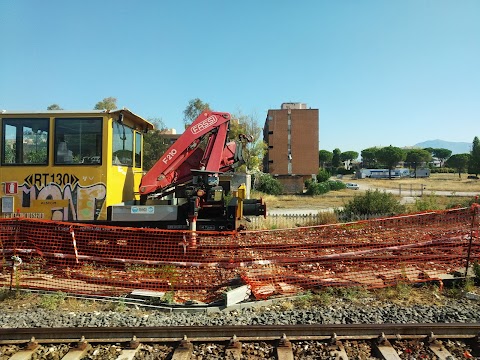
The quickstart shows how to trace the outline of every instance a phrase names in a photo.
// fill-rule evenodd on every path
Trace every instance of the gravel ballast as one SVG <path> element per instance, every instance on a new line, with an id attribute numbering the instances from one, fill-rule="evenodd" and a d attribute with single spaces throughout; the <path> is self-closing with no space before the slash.
<path id="1" fill-rule="evenodd" d="M 307 309 L 300 309 L 292 308 L 285 311 L 281 306 L 273 304 L 262 307 L 253 307 L 231 310 L 226 309 L 218 312 L 189 312 L 185 311 L 167 312 L 130 307 L 122 311 L 105 311 L 81 312 L 50 310 L 43 309 L 9 310 L 4 308 L 0 313 L 0 328 L 61 327 L 99 327 L 114 326 L 118 327 L 159 326 L 212 326 L 235 325 L 318 324 L 349 324 L 412 323 L 476 323 L 480 321 L 480 303 L 475 300 L 463 298 L 452 300 L 447 300 L 441 305 L 420 305 L 404 306 L 388 303 L 372 305 L 367 300 L 362 303 L 354 303 L 347 301 L 337 301 L 334 305 L 322 306 L 312 306 Z"/>

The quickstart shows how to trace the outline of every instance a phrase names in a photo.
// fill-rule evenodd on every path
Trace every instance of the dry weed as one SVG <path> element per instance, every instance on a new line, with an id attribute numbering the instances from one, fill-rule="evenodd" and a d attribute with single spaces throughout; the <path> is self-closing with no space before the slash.
<path id="1" fill-rule="evenodd" d="M 434 196 L 439 208 L 443 208 L 455 202 L 461 203 L 467 198 L 455 196 L 456 192 L 478 192 L 480 195 L 480 180 L 470 180 L 464 173 L 461 179 L 458 178 L 458 174 L 433 174 L 428 178 L 406 178 L 387 180 L 389 179 L 359 179 L 355 180 L 360 186 L 365 185 L 364 187 L 383 189 L 402 189 L 402 195 L 408 196 L 409 190 L 418 191 L 425 186 L 424 196 Z M 251 194 L 251 198 L 258 198 L 262 197 L 267 205 L 267 209 L 327 209 L 343 207 L 347 203 L 354 198 L 355 195 L 362 194 L 363 190 L 355 190 L 345 189 L 338 191 L 331 191 L 325 194 L 313 196 L 303 195 L 281 195 L 279 196 L 267 195 L 253 191 Z M 441 196 L 435 193 L 435 191 L 449 191 L 449 196 Z M 344 177 L 343 182 L 351 181 L 350 177 Z M 397 199 L 402 200 L 398 194 L 394 194 Z"/>
<path id="2" fill-rule="evenodd" d="M 439 291 L 438 285 L 428 285 L 420 287 L 414 287 L 412 284 L 400 283 L 395 286 L 378 289 L 372 291 L 376 300 L 380 302 L 389 302 L 403 306 L 420 305 L 444 305 L 444 296 Z"/>
<path id="3" fill-rule="evenodd" d="M 457 174 L 440 174 L 434 173 L 428 178 L 415 178 L 385 179 L 368 179 L 370 178 L 354 180 L 360 184 L 365 184 L 374 187 L 389 189 L 399 189 L 401 185 L 403 190 L 408 191 L 412 188 L 412 190 L 418 190 L 425 186 L 428 192 L 442 191 L 457 192 L 480 192 L 480 181 L 478 180 L 467 179 L 467 175 L 464 173 L 460 179 Z"/>

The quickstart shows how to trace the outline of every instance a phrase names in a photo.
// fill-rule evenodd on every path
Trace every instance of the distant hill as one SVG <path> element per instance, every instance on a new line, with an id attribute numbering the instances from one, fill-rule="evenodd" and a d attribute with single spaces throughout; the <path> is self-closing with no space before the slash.
<path id="1" fill-rule="evenodd" d="M 430 140 L 415 144 L 414 147 L 425 148 L 442 148 L 447 149 L 452 151 L 452 155 L 457 154 L 470 153 L 471 149 L 472 143 L 464 142 L 452 142 L 436 139 L 438 140 Z"/>

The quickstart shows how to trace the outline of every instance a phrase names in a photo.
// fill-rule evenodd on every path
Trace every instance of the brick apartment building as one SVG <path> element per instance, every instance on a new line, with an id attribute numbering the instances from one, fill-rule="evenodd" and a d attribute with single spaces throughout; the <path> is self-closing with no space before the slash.
<path id="1" fill-rule="evenodd" d="M 302 193 L 305 181 L 318 173 L 319 165 L 319 109 L 307 109 L 307 105 L 303 103 L 283 103 L 280 109 L 269 109 L 263 131 L 264 140 L 268 146 L 268 151 L 263 161 L 264 172 L 273 175 L 282 183 L 285 193 Z"/>

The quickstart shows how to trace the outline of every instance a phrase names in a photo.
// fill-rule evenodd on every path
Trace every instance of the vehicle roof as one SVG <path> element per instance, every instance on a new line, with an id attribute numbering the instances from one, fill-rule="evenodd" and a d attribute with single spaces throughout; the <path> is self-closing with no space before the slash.
<path id="1" fill-rule="evenodd" d="M 126 108 L 121 109 L 111 110 L 61 110 L 21 111 L 16 111 L 0 110 L 0 117 L 4 116 L 13 115 L 50 115 L 54 114 L 69 115 L 100 115 L 107 114 L 118 115 L 122 114 L 125 115 L 134 123 L 141 126 L 142 128 L 146 127 L 145 131 L 146 130 L 154 130 L 154 125 L 147 120 L 134 113 Z"/>

